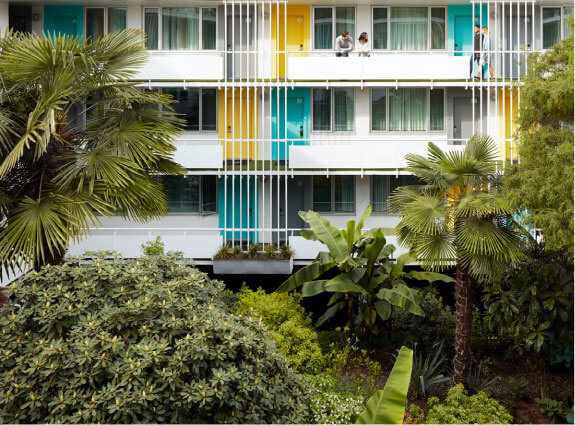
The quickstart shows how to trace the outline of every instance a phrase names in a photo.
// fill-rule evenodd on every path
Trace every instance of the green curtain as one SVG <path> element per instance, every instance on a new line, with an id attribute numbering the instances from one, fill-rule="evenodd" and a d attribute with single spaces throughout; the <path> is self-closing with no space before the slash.
<path id="1" fill-rule="evenodd" d="M 202 89 L 202 131 L 217 131 L 217 89 Z"/>
<path id="2" fill-rule="evenodd" d="M 434 89 L 430 91 L 430 131 L 444 131 L 444 89 Z"/>
<path id="3" fill-rule="evenodd" d="M 146 35 L 146 48 L 149 50 L 158 50 L 159 46 L 158 37 L 159 33 L 158 26 L 159 22 L 158 13 L 158 9 L 154 8 L 146 8 L 144 14 L 145 14 L 144 23 L 144 28 Z"/>
<path id="4" fill-rule="evenodd" d="M 386 89 L 371 89 L 371 127 L 372 131 L 386 131 L 386 105 L 387 101 L 386 96 Z"/>
<path id="5" fill-rule="evenodd" d="M 313 211 L 320 212 L 332 212 L 331 201 L 331 180 L 324 176 L 313 176 Z"/>
<path id="6" fill-rule="evenodd" d="M 355 176 L 335 176 L 335 200 L 334 211 L 338 213 L 353 213 L 355 210 Z"/>
<path id="7" fill-rule="evenodd" d="M 217 176 L 201 176 L 202 186 L 201 198 L 202 208 L 202 214 L 212 214 L 217 212 Z"/>
<path id="8" fill-rule="evenodd" d="M 114 32 L 116 31 L 125 30 L 127 26 L 127 17 L 126 12 L 127 14 L 126 8 L 110 7 L 108 10 L 108 32 Z"/>
<path id="9" fill-rule="evenodd" d="M 427 105 L 426 88 L 401 88 L 396 90 L 389 90 L 389 127 L 391 131 L 426 131 Z"/>
<path id="10" fill-rule="evenodd" d="M 372 211 L 375 212 L 382 213 L 387 212 L 387 200 L 389 196 L 389 192 L 388 188 L 389 182 L 389 176 L 376 175 L 371 177 L 371 187 L 372 191 L 371 196 L 371 201 Z"/>
<path id="11" fill-rule="evenodd" d="M 442 7 L 440 8 L 431 8 L 431 49 L 445 49 L 445 31 L 446 15 L 445 17 L 446 9 Z"/>
<path id="12" fill-rule="evenodd" d="M 336 131 L 354 131 L 354 88 L 336 88 L 334 91 L 334 101 L 335 109 L 334 130 Z"/>
<path id="13" fill-rule="evenodd" d="M 549 8 L 545 7 L 547 8 L 543 8 L 543 48 L 546 49 L 551 48 L 558 43 L 561 38 L 561 8 Z"/>
<path id="14" fill-rule="evenodd" d="M 100 37 L 104 35 L 104 8 L 86 8 L 86 31 L 85 35 L 87 40 L 95 41 Z"/>
<path id="15" fill-rule="evenodd" d="M 202 49 L 207 50 L 215 50 L 216 48 L 216 8 L 202 8 Z"/>
<path id="16" fill-rule="evenodd" d="M 199 49 L 199 8 L 181 7 L 183 8 L 162 8 L 162 42 L 163 50 L 195 50 Z"/>
<path id="17" fill-rule="evenodd" d="M 375 7 L 377 8 L 373 8 L 373 33 L 371 38 L 373 49 L 387 49 L 388 45 L 388 41 L 387 40 L 388 36 L 387 32 L 388 20 L 388 8 L 379 8 Z"/>
<path id="18" fill-rule="evenodd" d="M 314 10 L 314 49 L 328 49 L 332 50 L 334 47 L 334 41 L 332 37 L 333 14 L 333 10 L 330 6 L 329 8 L 316 7 Z"/>
<path id="19" fill-rule="evenodd" d="M 335 33 L 336 37 L 340 35 L 343 31 L 349 32 L 351 40 L 355 40 L 355 7 L 336 7 L 336 22 Z"/>
<path id="20" fill-rule="evenodd" d="M 166 194 L 167 202 L 168 212 L 199 212 L 199 176 L 162 176 L 162 182 Z"/>
<path id="21" fill-rule="evenodd" d="M 391 25 L 390 29 L 391 45 L 391 50 L 427 50 L 428 46 L 428 11 L 427 7 L 391 7 Z"/>
<path id="22" fill-rule="evenodd" d="M 563 23 L 564 29 L 564 38 L 568 38 L 570 35 L 570 28 L 568 25 L 567 21 L 569 17 L 573 15 L 573 7 L 564 7 Z"/>
<path id="23" fill-rule="evenodd" d="M 313 103 L 313 117 L 312 129 L 315 131 L 331 131 L 331 91 L 328 89 L 313 89 L 312 93 Z"/>

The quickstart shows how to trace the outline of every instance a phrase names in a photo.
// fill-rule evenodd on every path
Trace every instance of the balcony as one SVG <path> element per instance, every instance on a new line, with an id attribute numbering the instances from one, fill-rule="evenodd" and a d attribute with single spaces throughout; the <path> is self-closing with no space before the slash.
<path id="1" fill-rule="evenodd" d="M 288 57 L 288 79 L 293 80 L 404 80 L 462 80 L 469 79 L 470 73 L 469 65 L 470 61 L 469 56 L 452 56 L 447 53 L 433 53 L 427 52 L 417 53 L 411 52 L 399 52 L 372 53 L 371 57 L 358 57 L 356 52 L 350 53 L 350 57 L 335 57 L 335 52 L 323 53 L 319 56 L 297 56 Z"/>
<path id="2" fill-rule="evenodd" d="M 289 167 L 295 169 L 395 169 L 407 167 L 405 156 L 410 153 L 422 155 L 427 154 L 427 141 L 396 141 L 390 140 L 377 142 L 356 142 L 345 145 L 336 145 L 332 144 L 289 146 Z M 447 140 L 434 142 L 443 150 L 463 150 L 465 145 L 449 145 Z"/>
<path id="3" fill-rule="evenodd" d="M 149 60 L 135 77 L 136 80 L 151 80 L 155 81 L 162 80 L 182 80 L 186 81 L 201 80 L 220 80 L 224 78 L 224 59 L 222 54 L 214 51 L 199 51 L 195 52 L 171 51 L 151 51 L 149 54 Z"/>
<path id="4" fill-rule="evenodd" d="M 181 140 L 176 143 L 176 151 L 174 155 L 174 161 L 178 163 L 186 169 L 220 169 L 223 165 L 223 148 L 221 144 L 218 144 L 217 140 L 211 141 Z"/>

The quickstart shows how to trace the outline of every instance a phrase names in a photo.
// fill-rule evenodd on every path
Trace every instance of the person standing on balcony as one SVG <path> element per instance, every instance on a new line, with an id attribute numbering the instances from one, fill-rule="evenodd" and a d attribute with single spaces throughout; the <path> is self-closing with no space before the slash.
<path id="1" fill-rule="evenodd" d="M 368 35 L 366 32 L 362 32 L 358 38 L 358 42 L 356 48 L 358 51 L 358 56 L 361 57 L 369 57 L 370 55 L 370 45 L 368 39 Z"/>
<path id="2" fill-rule="evenodd" d="M 350 52 L 353 50 L 353 42 L 350 37 L 349 32 L 345 31 L 335 39 L 335 45 L 336 57 L 348 57 Z"/>
<path id="3" fill-rule="evenodd" d="M 483 49 L 482 62 L 488 66 L 490 76 L 490 80 L 494 78 L 494 75 L 492 65 L 493 54 L 492 53 L 492 45 L 487 26 L 482 26 L 483 36 Z"/>
<path id="4" fill-rule="evenodd" d="M 481 35 L 480 25 L 474 25 L 474 33 L 473 52 L 470 59 L 470 74 L 472 76 L 475 65 L 479 66 L 479 62 L 481 55 L 482 46 L 483 38 L 482 33 Z M 480 78 L 477 75 L 476 78 Z"/>

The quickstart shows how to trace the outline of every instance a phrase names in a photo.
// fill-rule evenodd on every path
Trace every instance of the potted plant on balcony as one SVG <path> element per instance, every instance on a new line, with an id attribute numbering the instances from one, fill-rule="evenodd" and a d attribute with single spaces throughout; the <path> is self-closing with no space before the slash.
<path id="1" fill-rule="evenodd" d="M 262 250 L 262 245 L 258 243 L 251 244 L 245 252 L 239 247 L 232 247 L 226 242 L 218 251 L 213 258 L 213 272 L 216 274 L 291 274 L 293 267 L 293 250 L 287 245 L 283 245 L 278 249 L 276 245 L 268 242 Z"/>

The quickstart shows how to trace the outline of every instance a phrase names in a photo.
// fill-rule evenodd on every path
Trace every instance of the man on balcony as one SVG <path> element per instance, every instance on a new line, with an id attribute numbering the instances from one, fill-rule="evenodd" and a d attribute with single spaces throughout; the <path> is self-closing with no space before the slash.
<path id="1" fill-rule="evenodd" d="M 353 41 L 347 31 L 343 31 L 341 35 L 336 38 L 335 43 L 335 49 L 337 57 L 348 57 L 350 52 L 353 50 Z"/>
<path id="2" fill-rule="evenodd" d="M 483 36 L 481 33 L 480 25 L 474 25 L 474 31 L 473 52 L 470 59 L 470 74 L 473 75 L 474 70 L 475 66 L 480 67 L 479 62 L 480 61 L 483 42 Z M 474 78 L 479 79 L 479 75 Z"/>

